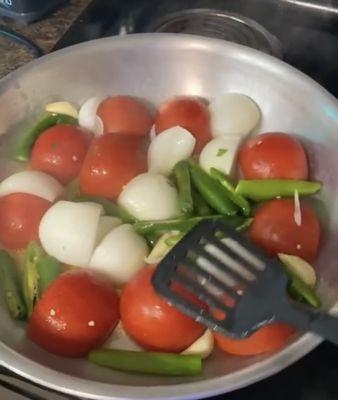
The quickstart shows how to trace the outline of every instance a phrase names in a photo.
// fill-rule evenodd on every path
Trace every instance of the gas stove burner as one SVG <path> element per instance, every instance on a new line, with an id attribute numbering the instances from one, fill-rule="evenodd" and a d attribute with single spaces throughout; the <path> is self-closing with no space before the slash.
<path id="1" fill-rule="evenodd" d="M 274 56 L 281 58 L 282 55 L 280 41 L 258 23 L 250 19 L 237 14 L 222 11 L 207 9 L 190 9 L 168 14 L 164 17 L 156 21 L 149 29 L 150 31 L 163 32 L 193 34 L 217 38 L 233 42 L 253 48 Z"/>

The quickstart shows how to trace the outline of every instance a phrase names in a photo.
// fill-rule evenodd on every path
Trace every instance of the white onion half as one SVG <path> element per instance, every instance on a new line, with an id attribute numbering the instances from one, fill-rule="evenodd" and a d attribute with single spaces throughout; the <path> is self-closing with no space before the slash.
<path id="1" fill-rule="evenodd" d="M 122 224 L 122 222 L 119 218 L 115 217 L 107 216 L 101 216 L 99 220 L 96 238 L 95 244 L 95 248 L 98 244 L 102 243 L 101 242 L 107 234 L 113 230 L 113 229 Z"/>
<path id="2" fill-rule="evenodd" d="M 228 93 L 214 99 L 210 104 L 209 107 L 211 118 L 211 127 L 213 136 L 228 135 L 235 135 L 244 136 L 250 133 L 258 124 L 261 117 L 261 113 L 257 104 L 249 97 L 245 95 L 237 93 Z"/>
<path id="3" fill-rule="evenodd" d="M 96 240 L 99 221 L 103 208 L 91 203 L 77 203 L 66 201 L 59 201 L 50 208 L 45 214 L 40 222 L 39 231 L 39 237 L 44 250 L 50 255 L 62 262 L 70 265 L 87 267 L 93 252 Z"/>
<path id="4" fill-rule="evenodd" d="M 45 110 L 48 112 L 57 114 L 61 114 L 66 115 L 72 117 L 76 119 L 78 118 L 78 112 L 76 108 L 72 103 L 65 101 L 60 101 L 58 102 L 50 103 L 45 106 Z"/>
<path id="5" fill-rule="evenodd" d="M 32 171 L 28 170 L 26 171 L 22 171 L 12 175 L 7 178 L 0 183 L 0 197 L 15 193 L 24 193 L 34 195 L 49 201 L 53 202 L 62 195 L 63 189 L 62 185 L 53 177 L 45 173 L 38 171 Z"/>
<path id="6" fill-rule="evenodd" d="M 97 110 L 99 106 L 103 99 L 98 97 L 92 97 L 85 102 L 81 107 L 79 113 L 78 121 L 80 126 L 92 132 L 97 136 L 102 135 L 104 131 L 103 123 L 101 119 L 97 114 Z"/>
<path id="7" fill-rule="evenodd" d="M 172 185 L 167 178 L 159 174 L 151 173 L 145 173 L 139 175 L 130 181 L 124 188 L 118 199 L 118 204 L 139 220 L 157 220 L 173 218 L 178 215 L 178 194 L 176 188 L 172 186 Z"/>
<path id="8" fill-rule="evenodd" d="M 97 270 L 105 274 L 111 278 L 115 284 L 119 285 L 127 282 L 135 272 L 139 270 L 144 264 L 144 260 L 148 254 L 148 247 L 145 239 L 136 233 L 131 225 L 125 224 L 112 230 L 101 242 L 96 248 L 89 263 L 89 267 Z"/>
<path id="9" fill-rule="evenodd" d="M 153 138 L 150 144 L 148 152 L 148 168 L 150 172 L 158 173 L 167 176 L 171 173 L 173 168 L 177 162 L 189 158 L 192 154 L 195 146 L 196 140 L 190 132 L 179 126 L 175 126 L 160 133 L 160 134 Z"/>
<path id="10" fill-rule="evenodd" d="M 211 168 L 215 168 L 220 171 L 226 174 L 232 174 L 236 163 L 237 152 L 240 144 L 241 139 L 240 136 L 222 136 L 215 138 L 205 145 L 201 153 L 199 159 L 199 164 L 205 171 L 209 173 Z"/>

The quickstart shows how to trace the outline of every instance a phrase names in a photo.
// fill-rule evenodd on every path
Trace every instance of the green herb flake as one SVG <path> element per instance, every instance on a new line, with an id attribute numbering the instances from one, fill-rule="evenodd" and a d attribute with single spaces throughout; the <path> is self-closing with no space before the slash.
<path id="1" fill-rule="evenodd" d="M 217 155 L 215 156 L 220 157 L 226 154 L 228 150 L 224 148 L 219 148 L 217 152 Z"/>
<path id="2" fill-rule="evenodd" d="M 52 149 L 56 149 L 58 147 L 57 143 L 52 143 L 51 146 Z"/>

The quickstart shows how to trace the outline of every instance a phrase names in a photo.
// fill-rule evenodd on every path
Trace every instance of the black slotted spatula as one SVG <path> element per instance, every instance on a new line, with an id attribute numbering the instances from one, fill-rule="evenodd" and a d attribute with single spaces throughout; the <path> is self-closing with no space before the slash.
<path id="1" fill-rule="evenodd" d="M 158 265 L 152 279 L 152 283 L 156 292 L 164 298 L 172 305 L 184 313 L 213 330 L 231 337 L 243 338 L 249 335 L 263 325 L 276 321 L 286 322 L 302 330 L 311 331 L 338 345 L 338 319 L 319 310 L 293 302 L 289 299 L 286 289 L 289 280 L 280 263 L 267 257 L 244 237 L 217 221 L 203 221 L 183 238 Z M 187 292 L 199 298 L 203 304 L 197 304 Z"/>

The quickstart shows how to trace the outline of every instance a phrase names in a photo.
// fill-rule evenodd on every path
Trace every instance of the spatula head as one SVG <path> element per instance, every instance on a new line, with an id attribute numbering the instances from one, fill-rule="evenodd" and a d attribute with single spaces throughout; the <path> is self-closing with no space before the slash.
<path id="1" fill-rule="evenodd" d="M 288 280 L 280 263 L 267 257 L 243 236 L 218 221 L 203 221 L 183 238 L 158 265 L 152 280 L 153 285 L 157 293 L 166 299 L 169 303 L 197 321 L 214 330 L 232 337 L 245 337 L 265 324 L 274 321 L 283 302 L 287 302 L 286 288 Z M 191 299 L 195 297 L 199 299 L 207 306 L 203 307 Z M 194 294 L 187 297 L 187 293 Z"/>

